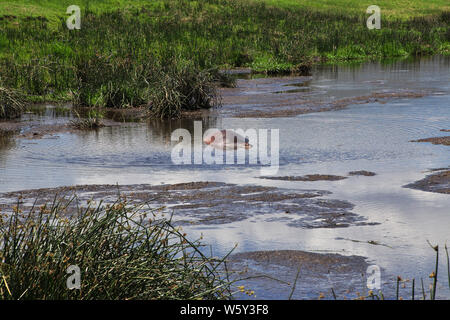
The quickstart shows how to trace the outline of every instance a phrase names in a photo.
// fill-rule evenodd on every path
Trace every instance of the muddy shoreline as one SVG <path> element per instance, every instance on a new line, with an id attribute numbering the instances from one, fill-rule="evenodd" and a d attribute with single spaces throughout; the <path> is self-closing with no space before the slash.
<path id="1" fill-rule="evenodd" d="M 347 179 L 347 177 L 334 175 L 316 174 L 310 174 L 312 175 L 298 176 L 279 176 L 281 177 L 273 176 L 263 176 L 259 178 L 264 179 L 275 180 L 288 181 L 311 181 L 309 182 L 318 181 L 337 181 L 345 179 Z"/>
<path id="2" fill-rule="evenodd" d="M 310 88 L 308 85 L 312 78 L 310 77 L 281 77 L 277 78 L 265 78 L 245 80 L 239 80 L 236 88 L 221 88 L 220 91 L 222 98 L 223 107 L 211 111 L 222 116 L 242 118 L 263 118 L 292 117 L 302 114 L 340 110 L 354 104 L 375 103 L 373 102 L 386 103 L 388 100 L 400 98 L 419 98 L 433 93 L 427 90 L 414 91 L 408 90 L 385 91 L 381 92 L 374 91 L 369 94 L 351 96 L 340 98 L 328 97 L 318 90 Z"/>
<path id="3" fill-rule="evenodd" d="M 93 206 L 100 203 L 107 204 L 113 204 L 119 197 L 126 200 L 129 205 L 141 205 L 145 204 L 146 208 L 158 210 L 168 215 L 173 215 L 174 222 L 181 225 L 209 225 L 226 224 L 248 219 L 269 222 L 283 222 L 292 227 L 305 228 L 343 228 L 351 226 L 373 225 L 378 223 L 368 221 L 363 217 L 351 211 L 355 206 L 348 201 L 320 198 L 331 193 L 323 190 L 296 190 L 250 185 L 239 185 L 215 182 L 193 182 L 169 185 L 89 185 L 17 191 L 0 194 L 0 209 L 5 213 L 11 212 L 19 199 L 21 210 L 25 211 L 53 202 L 55 197 L 64 204 L 72 200 L 66 211 L 69 216 L 77 213 L 77 207 L 86 207 L 89 202 Z"/>
<path id="4" fill-rule="evenodd" d="M 231 271 L 239 272 L 239 276 L 243 278 L 248 277 L 252 278 L 243 282 L 247 290 L 252 290 L 257 299 L 276 296 L 280 299 L 333 299 L 332 287 L 338 299 L 349 298 L 357 298 L 361 289 L 366 287 L 364 275 L 367 269 L 368 264 L 365 257 L 357 256 L 348 256 L 332 253 L 319 253 L 294 250 L 272 250 L 270 251 L 258 251 L 237 253 L 231 256 L 229 262 Z"/>
<path id="5" fill-rule="evenodd" d="M 450 194 L 450 170 L 445 170 L 426 176 L 425 178 L 410 184 L 404 186 L 404 187 L 414 189 L 430 192 L 440 193 L 445 194 Z"/>
<path id="6" fill-rule="evenodd" d="M 87 130 L 75 128 L 71 123 L 72 119 L 68 119 L 62 123 L 61 122 L 49 123 L 43 123 L 43 121 L 37 120 L 26 120 L 17 119 L 13 120 L 6 120 L 0 121 L 0 135 L 14 134 L 17 138 L 28 139 L 39 139 L 57 136 L 58 134 L 67 133 L 79 133 Z M 120 122 L 110 119 L 101 119 L 102 127 L 122 126 L 126 122 Z"/>
<path id="7" fill-rule="evenodd" d="M 429 175 L 422 179 L 413 183 L 405 185 L 404 187 L 409 188 L 416 189 L 424 191 L 431 192 L 446 194 L 450 194 L 450 171 L 446 168 L 437 168 L 435 169 L 431 169 L 432 172 L 438 172 Z M 414 140 L 410 142 L 427 142 L 431 143 L 435 145 L 439 145 L 450 146 L 450 136 L 444 136 L 440 137 L 434 137 L 422 139 Z M 446 129 L 442 129 L 439 131 L 446 132 L 450 131 Z"/>
<path id="8" fill-rule="evenodd" d="M 310 113 L 340 110 L 354 104 L 361 104 L 377 102 L 384 103 L 391 99 L 406 98 L 420 98 L 432 93 L 428 91 L 415 91 L 401 90 L 389 92 L 374 92 L 369 95 L 354 96 L 338 99 L 326 99 L 309 94 L 309 90 L 297 89 L 303 87 L 312 77 L 281 77 L 279 78 L 265 78 L 246 80 L 240 80 L 237 88 L 220 88 L 222 105 L 209 109 L 182 112 L 181 119 L 200 119 L 204 117 L 266 118 L 289 117 Z M 47 123 L 37 120 L 24 119 L 25 114 L 21 119 L 0 121 L 0 136 L 8 132 L 14 132 L 18 138 L 31 139 L 37 139 L 56 136 L 61 133 L 74 133 L 84 131 L 72 127 L 69 119 L 64 123 Z M 124 126 L 131 122 L 138 122 L 146 120 L 146 107 L 141 108 L 121 109 L 103 109 L 105 116 L 102 122 L 105 127 L 118 126 Z M 38 114 L 43 110 L 42 106 L 31 106 L 31 110 Z M 91 109 L 87 108 L 76 108 L 82 117 Z M 64 112 L 72 113 L 74 109 L 63 105 Z"/>
<path id="9" fill-rule="evenodd" d="M 441 145 L 450 146 L 450 136 L 444 136 L 440 137 L 434 137 L 422 139 L 417 140 L 413 140 L 410 142 L 427 142 L 431 143 L 435 145 Z"/>

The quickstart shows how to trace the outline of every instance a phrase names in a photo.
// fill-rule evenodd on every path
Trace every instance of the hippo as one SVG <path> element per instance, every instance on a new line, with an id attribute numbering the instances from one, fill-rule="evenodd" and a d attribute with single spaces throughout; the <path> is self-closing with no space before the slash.
<path id="1" fill-rule="evenodd" d="M 249 139 L 244 137 L 233 130 L 228 129 L 226 130 L 224 129 L 222 130 L 217 129 L 205 135 L 203 140 L 205 144 L 209 145 L 215 148 L 226 149 L 235 149 L 242 148 L 249 149 L 253 147 L 249 143 Z"/>

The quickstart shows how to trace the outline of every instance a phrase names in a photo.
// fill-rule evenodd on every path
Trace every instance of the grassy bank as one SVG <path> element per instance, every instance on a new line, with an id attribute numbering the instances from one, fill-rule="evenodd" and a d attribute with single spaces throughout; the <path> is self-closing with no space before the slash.
<path id="1" fill-rule="evenodd" d="M 125 201 L 121 200 L 111 206 L 82 209 L 75 217 L 66 218 L 66 205 L 59 203 L 34 209 L 24 214 L 17 206 L 14 213 L 11 217 L 0 216 L 0 299 L 81 299 L 226 299 L 230 297 L 230 283 L 220 271 L 222 261 L 204 256 L 200 251 L 201 243 L 189 241 L 181 231 L 171 225 L 170 221 L 157 218 L 155 212 L 148 209 L 144 211 L 139 207 L 129 207 Z M 79 289 L 69 290 L 67 284 L 68 268 L 73 265 L 79 266 L 81 279 Z"/>
<path id="2" fill-rule="evenodd" d="M 450 34 L 448 4 L 444 1 L 431 1 L 426 5 L 419 1 L 380 1 L 380 6 L 386 5 L 387 15 L 382 17 L 382 30 L 367 30 L 365 5 L 356 1 L 297 1 L 291 0 L 275 1 L 216 0 L 194 1 L 181 0 L 141 1 L 82 1 L 82 29 L 69 31 L 65 24 L 65 8 L 72 2 L 49 0 L 33 4 L 29 1 L 1 2 L 0 9 L 3 14 L 0 24 L 0 85 L 22 90 L 30 101 L 55 100 L 72 100 L 76 105 L 106 107 L 123 107 L 148 105 L 153 117 L 178 117 L 181 111 L 213 106 L 216 102 L 214 86 L 218 79 L 217 68 L 249 67 L 258 72 L 276 73 L 304 70 L 312 63 L 325 61 L 332 62 L 358 61 L 373 59 L 450 53 Z"/>
<path id="3" fill-rule="evenodd" d="M 244 290 L 247 280 L 257 278 L 278 279 L 262 274 L 242 278 L 241 270 L 228 271 L 225 264 L 228 256 L 219 259 L 204 255 L 201 242 L 189 240 L 182 230 L 173 226 L 171 221 L 162 217 L 158 210 L 151 210 L 145 205 L 138 206 L 127 203 L 124 198 L 120 198 L 116 203 L 104 206 L 89 206 L 74 213 L 67 200 L 22 212 L 19 206 L 13 207 L 13 214 L 0 214 L 0 300 L 49 300 L 74 299 L 81 300 L 180 299 L 199 300 L 232 299 L 238 291 L 253 296 L 253 290 Z M 407 299 L 436 300 L 439 293 L 436 288 L 450 287 L 450 261 L 446 244 L 444 257 L 447 267 L 443 272 L 438 269 L 440 253 L 439 246 L 430 245 L 436 253 L 434 271 L 422 278 L 404 279 L 396 277 L 395 292 L 388 295 L 381 290 L 364 290 L 355 296 L 348 291 L 345 298 L 378 300 L 393 299 Z M 74 266 L 78 267 L 80 274 L 80 288 L 68 289 L 77 283 L 72 279 Z M 302 286 L 302 280 L 292 274 L 293 281 L 290 285 L 293 294 L 297 284 Z M 443 273 L 449 281 L 438 286 L 438 274 Z M 331 288 L 331 293 L 326 299 L 337 299 L 335 288 Z M 321 292 L 319 299 L 326 298 Z"/>

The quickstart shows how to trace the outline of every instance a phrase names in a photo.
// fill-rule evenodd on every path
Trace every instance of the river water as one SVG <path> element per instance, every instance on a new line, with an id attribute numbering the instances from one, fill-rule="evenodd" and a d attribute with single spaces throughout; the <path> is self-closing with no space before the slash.
<path id="1" fill-rule="evenodd" d="M 176 128 L 186 128 L 192 132 L 195 120 L 187 119 L 164 122 L 132 123 L 121 126 L 106 127 L 94 132 L 62 133 L 40 139 L 20 139 L 12 137 L 8 142 L 0 142 L 0 192 L 84 184 L 168 184 L 195 181 L 216 181 L 242 185 L 247 184 L 303 190 L 324 190 L 332 192 L 322 198 L 345 200 L 354 205 L 353 212 L 376 224 L 350 226 L 346 228 L 298 228 L 276 220 L 261 219 L 257 216 L 226 224 L 185 226 L 185 230 L 194 237 L 204 235 L 204 241 L 212 246 L 215 255 L 224 255 L 238 242 L 237 252 L 287 249 L 366 256 L 369 263 L 380 265 L 384 282 L 397 275 L 427 279 L 434 267 L 434 252 L 427 243 L 439 244 L 441 249 L 450 238 L 450 195 L 433 193 L 402 187 L 407 184 L 423 178 L 430 169 L 450 166 L 449 147 L 409 141 L 447 134 L 440 129 L 450 129 L 450 58 L 434 57 L 419 60 L 364 64 L 351 66 L 319 66 L 314 69 L 311 77 L 268 79 L 242 79 L 238 81 L 238 89 L 228 89 L 240 97 L 248 95 L 247 104 L 241 104 L 245 111 L 258 109 L 255 99 L 261 104 L 279 103 L 282 98 L 297 94 L 306 100 L 324 102 L 378 93 L 411 91 L 427 93 L 422 97 L 402 97 L 380 101 L 371 100 L 366 103 L 350 104 L 347 108 L 329 111 L 285 116 L 238 117 L 239 105 L 235 101 L 201 118 L 203 129 L 211 127 L 231 129 L 279 129 L 279 176 L 300 176 L 310 174 L 329 174 L 347 176 L 349 171 L 364 170 L 375 172 L 376 176 L 353 176 L 337 181 L 287 181 L 260 179 L 260 165 L 176 165 L 171 160 L 171 151 L 174 145 L 170 140 L 170 135 Z M 70 114 L 56 112 L 50 105 L 42 115 L 24 115 L 22 121 L 32 120 L 46 123 L 63 122 L 70 119 Z M 439 296 L 450 297 L 447 282 L 445 255 L 441 252 Z M 267 292 L 262 298 L 276 298 L 273 293 Z M 291 109 L 296 95 L 288 102 Z"/>

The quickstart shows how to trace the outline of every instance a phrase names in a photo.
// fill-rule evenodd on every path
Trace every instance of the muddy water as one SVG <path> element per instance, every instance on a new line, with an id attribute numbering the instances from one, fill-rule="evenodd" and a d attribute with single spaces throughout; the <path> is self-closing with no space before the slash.
<path id="1" fill-rule="evenodd" d="M 393 289 L 388 285 L 395 276 L 423 278 L 426 286 L 434 266 L 434 254 L 426 240 L 443 245 L 450 237 L 450 196 L 401 187 L 425 177 L 430 169 L 450 166 L 449 146 L 409 142 L 419 139 L 445 135 L 440 129 L 450 129 L 450 58 L 435 57 L 421 60 L 389 63 L 371 63 L 355 66 L 322 66 L 315 69 L 312 77 L 239 79 L 237 89 L 223 89 L 223 107 L 208 113 L 201 119 L 203 128 L 280 129 L 280 165 L 278 177 L 296 177 L 317 174 L 343 176 L 347 179 L 314 181 L 261 179 L 259 165 L 176 165 L 171 162 L 171 131 L 183 127 L 193 133 L 193 119 L 165 122 L 131 123 L 121 126 L 107 127 L 95 132 L 61 132 L 38 139 L 20 139 L 14 136 L 0 139 L 0 192 L 86 184 L 155 185 L 199 181 L 214 181 L 241 186 L 249 184 L 270 188 L 283 188 L 304 193 L 308 190 L 321 190 L 320 200 L 348 202 L 351 212 L 369 224 L 349 224 L 344 228 L 325 227 L 311 228 L 278 218 L 276 210 L 256 216 L 251 208 L 233 203 L 244 199 L 231 197 L 229 203 L 220 203 L 229 209 L 239 208 L 238 219 L 226 219 L 225 223 L 189 225 L 183 228 L 194 237 L 203 235 L 206 242 L 211 244 L 215 254 L 224 255 L 238 242 L 237 252 L 268 250 L 296 250 L 366 257 L 369 264 L 378 264 L 382 269 L 382 281 L 387 290 Z M 40 115 L 26 115 L 23 120 L 41 124 L 62 123 L 70 118 L 68 114 L 51 111 Z M 254 288 L 261 288 L 257 298 L 279 298 L 281 291 L 263 281 L 254 283 Z M 450 297 L 446 280 L 445 256 L 441 254 L 440 279 L 444 286 L 437 291 L 441 296 Z M 309 289 L 302 287 L 294 297 L 316 297 L 321 289 L 305 280 Z M 353 175 L 348 172 L 361 170 L 375 172 L 375 176 Z M 263 272 L 276 274 L 278 269 L 263 268 Z"/>

